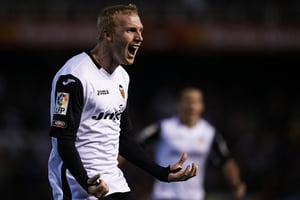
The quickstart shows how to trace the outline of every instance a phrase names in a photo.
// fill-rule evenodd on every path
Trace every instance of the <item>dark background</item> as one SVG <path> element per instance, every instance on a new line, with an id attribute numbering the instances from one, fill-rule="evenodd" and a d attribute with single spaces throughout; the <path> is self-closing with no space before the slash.
<path id="1" fill-rule="evenodd" d="M 183 85 L 190 83 L 200 86 L 204 91 L 206 107 L 204 116 L 222 132 L 234 157 L 240 165 L 242 176 L 248 186 L 247 199 L 275 200 L 280 199 L 286 200 L 292 197 L 299 199 L 300 177 L 299 173 L 300 161 L 300 106 L 298 64 L 300 54 L 299 25 L 299 3 L 295 1 L 265 1 L 200 1 L 194 0 L 192 6 L 186 1 L 160 1 L 160 4 L 143 1 L 137 2 L 145 28 L 144 35 L 145 42 L 132 66 L 125 66 L 131 78 L 129 104 L 135 133 L 146 125 L 158 119 L 175 113 L 175 96 Z M 0 79 L 0 101 L 1 105 L 0 120 L 0 193 L 3 199 L 51 199 L 51 192 L 47 178 L 47 161 L 50 150 L 50 140 L 48 136 L 51 80 L 57 70 L 73 55 L 91 49 L 95 43 L 95 21 L 98 10 L 104 6 L 119 1 L 39 1 L 31 0 L 26 3 L 16 0 L 0 2 L 1 16 L 0 52 L 1 58 Z M 151 189 L 152 177 L 126 162 L 124 170 L 134 194 L 138 200 L 147 199 Z M 208 197 L 218 199 L 231 199 L 230 189 L 220 171 L 208 162 L 206 185 Z"/>

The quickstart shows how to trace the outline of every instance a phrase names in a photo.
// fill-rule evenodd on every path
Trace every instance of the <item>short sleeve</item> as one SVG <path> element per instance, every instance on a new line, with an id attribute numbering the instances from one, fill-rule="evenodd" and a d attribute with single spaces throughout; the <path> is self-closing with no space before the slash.
<path id="1" fill-rule="evenodd" d="M 214 140 L 212 145 L 211 158 L 214 164 L 215 165 L 220 166 L 224 164 L 226 160 L 230 158 L 230 153 L 227 145 L 226 142 L 223 137 L 221 133 L 217 131 L 215 135 Z"/>

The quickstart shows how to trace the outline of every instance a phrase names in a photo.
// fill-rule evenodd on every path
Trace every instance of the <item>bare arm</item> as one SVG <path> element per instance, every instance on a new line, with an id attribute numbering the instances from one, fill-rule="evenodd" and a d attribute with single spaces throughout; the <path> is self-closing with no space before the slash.
<path id="1" fill-rule="evenodd" d="M 246 192 L 246 184 L 241 180 L 239 167 L 235 160 L 231 157 L 230 153 L 225 140 L 220 132 L 216 132 L 216 135 L 213 143 L 212 154 L 212 160 L 217 166 L 221 166 L 224 174 L 227 180 L 233 189 L 234 191 L 235 196 L 240 199 L 244 197 Z"/>
<path id="2" fill-rule="evenodd" d="M 240 175 L 240 171 L 239 167 L 235 161 L 235 160 L 232 159 L 228 159 L 224 164 L 222 168 L 224 174 L 226 178 L 232 187 L 234 191 L 235 196 L 240 199 L 244 197 L 246 193 L 246 185 L 241 179 Z"/>

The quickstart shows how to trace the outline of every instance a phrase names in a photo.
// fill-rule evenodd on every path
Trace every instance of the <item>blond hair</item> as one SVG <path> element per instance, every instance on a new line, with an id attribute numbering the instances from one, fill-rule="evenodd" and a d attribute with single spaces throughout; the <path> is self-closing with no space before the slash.
<path id="1" fill-rule="evenodd" d="M 121 13 L 122 14 L 138 14 L 138 11 L 136 5 L 132 4 L 127 4 L 129 5 L 115 5 L 107 7 L 102 10 L 98 16 L 97 20 L 98 38 L 100 41 L 103 40 L 105 32 L 112 33 L 114 32 L 114 29 L 116 25 L 116 22 L 115 18 L 117 14 Z"/>

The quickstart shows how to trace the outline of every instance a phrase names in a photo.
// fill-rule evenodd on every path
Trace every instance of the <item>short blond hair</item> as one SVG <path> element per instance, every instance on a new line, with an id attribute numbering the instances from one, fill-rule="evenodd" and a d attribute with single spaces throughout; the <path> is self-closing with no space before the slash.
<path id="1" fill-rule="evenodd" d="M 115 29 L 114 29 L 116 25 L 116 19 L 115 21 L 116 14 L 120 14 L 118 13 L 125 14 L 134 14 L 138 15 L 138 11 L 136 5 L 132 4 L 124 5 L 119 4 L 121 5 L 115 5 L 106 7 L 103 9 L 102 10 L 98 16 L 97 20 L 98 38 L 100 41 L 103 40 L 105 31 L 106 32 L 113 33 Z"/>

